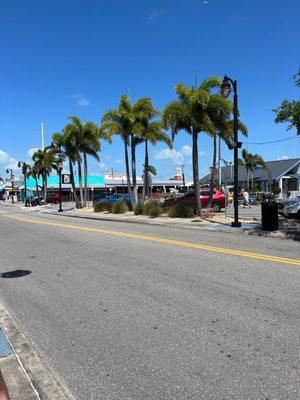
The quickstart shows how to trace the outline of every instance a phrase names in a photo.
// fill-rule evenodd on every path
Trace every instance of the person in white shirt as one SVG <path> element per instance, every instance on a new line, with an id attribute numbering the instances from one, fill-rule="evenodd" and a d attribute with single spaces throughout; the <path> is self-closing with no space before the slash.
<path id="1" fill-rule="evenodd" d="M 249 194 L 247 190 L 248 189 L 243 189 L 242 192 L 243 203 L 243 207 L 244 209 L 247 205 L 250 209 L 251 207 L 249 201 Z"/>

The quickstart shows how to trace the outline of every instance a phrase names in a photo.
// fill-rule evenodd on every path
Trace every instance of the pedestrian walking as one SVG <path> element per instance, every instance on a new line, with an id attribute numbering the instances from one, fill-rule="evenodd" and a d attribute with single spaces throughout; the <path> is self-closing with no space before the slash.
<path id="1" fill-rule="evenodd" d="M 251 207 L 249 201 L 249 193 L 247 189 L 246 188 L 242 190 L 243 207 L 244 209 L 247 205 L 250 209 Z"/>

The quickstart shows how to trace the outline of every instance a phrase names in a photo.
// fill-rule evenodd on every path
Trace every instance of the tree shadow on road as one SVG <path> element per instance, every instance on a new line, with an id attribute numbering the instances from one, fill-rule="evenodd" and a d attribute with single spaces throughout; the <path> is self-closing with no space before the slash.
<path id="1" fill-rule="evenodd" d="M 17 278 L 25 276 L 31 274 L 32 271 L 26 270 L 13 270 L 15 271 L 11 271 L 0 273 L 0 277 L 3 278 Z"/>

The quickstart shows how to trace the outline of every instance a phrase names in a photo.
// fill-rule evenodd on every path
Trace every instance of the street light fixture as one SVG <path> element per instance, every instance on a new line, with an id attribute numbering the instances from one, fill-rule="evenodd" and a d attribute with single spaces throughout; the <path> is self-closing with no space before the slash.
<path id="1" fill-rule="evenodd" d="M 29 167 L 27 163 L 25 162 L 19 161 L 17 167 L 20 168 L 23 166 L 24 177 L 24 187 L 25 193 L 24 204 L 26 208 L 27 206 L 27 168 Z"/>
<path id="2" fill-rule="evenodd" d="M 239 222 L 238 213 L 238 198 L 239 194 L 238 185 L 238 148 L 241 147 L 241 143 L 238 140 L 238 104 L 237 85 L 237 81 L 232 79 L 225 75 L 223 81 L 221 85 L 221 89 L 220 93 L 222 97 L 227 98 L 231 92 L 231 88 L 233 88 L 234 96 L 234 142 L 231 146 L 234 150 L 234 222 L 230 225 L 233 227 L 241 227 L 241 223 Z"/>
<path id="3" fill-rule="evenodd" d="M 8 175 L 10 172 L 10 176 L 12 188 L 12 203 L 14 203 L 14 188 L 13 177 L 14 179 L 13 171 L 12 169 L 8 169 L 7 167 L 6 172 Z"/>

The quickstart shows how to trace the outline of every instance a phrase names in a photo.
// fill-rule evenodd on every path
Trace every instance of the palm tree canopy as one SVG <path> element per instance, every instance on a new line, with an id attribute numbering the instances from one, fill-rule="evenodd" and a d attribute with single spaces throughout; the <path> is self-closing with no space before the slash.
<path id="1" fill-rule="evenodd" d="M 242 154 L 243 159 L 241 160 L 239 160 L 239 164 L 242 165 L 244 165 L 246 167 L 247 171 L 254 172 L 255 166 L 261 166 L 262 168 L 266 168 L 266 165 L 262 157 L 258 154 L 254 154 L 250 153 L 245 149 L 243 149 Z"/>
<path id="2" fill-rule="evenodd" d="M 100 129 L 101 135 L 110 135 L 119 134 L 126 143 L 129 144 L 129 138 L 132 134 L 141 137 L 144 128 L 144 122 L 158 115 L 158 113 L 155 109 L 150 98 L 143 97 L 136 101 L 137 102 L 132 104 L 128 95 L 122 95 L 120 98 L 118 108 L 114 110 L 112 108 L 103 114 Z"/>
<path id="3" fill-rule="evenodd" d="M 40 149 L 35 152 L 32 157 L 32 158 L 34 162 L 34 169 L 38 175 L 39 176 L 45 177 L 49 176 L 53 169 L 56 170 L 58 169 L 57 162 L 55 156 L 55 152 L 49 147 L 44 148 L 46 149 Z"/>
<path id="4" fill-rule="evenodd" d="M 192 87 L 188 87 L 182 83 L 175 86 L 175 90 L 178 100 L 170 103 L 164 108 L 162 121 L 163 125 L 166 129 L 171 129 L 173 137 L 181 130 L 184 130 L 190 134 L 194 131 L 207 133 L 211 135 L 217 134 L 217 128 L 214 123 L 215 119 L 224 120 L 228 120 L 233 109 L 232 102 L 216 94 L 211 94 L 211 90 L 220 86 L 222 81 L 217 77 L 210 77 L 203 81 L 198 88 Z"/>

